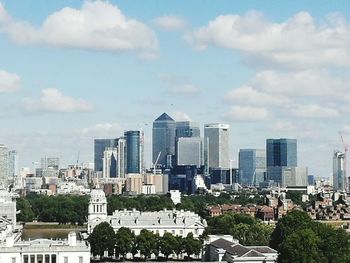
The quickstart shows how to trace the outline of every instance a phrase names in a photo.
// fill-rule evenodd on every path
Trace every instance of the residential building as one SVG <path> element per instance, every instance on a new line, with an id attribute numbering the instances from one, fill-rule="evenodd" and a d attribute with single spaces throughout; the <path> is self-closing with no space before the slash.
<path id="1" fill-rule="evenodd" d="M 127 174 L 132 173 L 143 173 L 145 169 L 144 168 L 144 135 L 143 131 L 139 130 L 134 130 L 130 131 L 125 131 L 124 136 L 126 144 L 126 172 Z"/>
<path id="2" fill-rule="evenodd" d="M 156 194 L 166 194 L 168 191 L 168 174 L 162 174 L 146 173 L 144 176 L 144 182 L 142 182 L 146 185 L 153 185 Z"/>
<path id="3" fill-rule="evenodd" d="M 107 147 L 116 147 L 117 145 L 117 143 L 115 139 L 95 139 L 94 142 L 94 168 L 95 172 L 102 172 L 103 170 L 103 160 L 104 152 Z"/>
<path id="4" fill-rule="evenodd" d="M 282 138 L 280 139 L 267 139 L 266 144 L 266 149 L 267 171 L 267 180 L 276 184 L 282 185 L 282 181 L 283 171 L 285 167 L 297 167 L 297 139 L 288 139 Z"/>
<path id="5" fill-rule="evenodd" d="M 225 124 L 215 123 L 210 124 L 206 124 L 204 127 L 204 155 L 205 165 L 208 173 L 210 168 L 230 168 L 229 149 L 229 125 Z"/>
<path id="6" fill-rule="evenodd" d="M 153 123 L 152 136 L 152 156 L 153 163 L 155 163 L 159 154 L 159 158 L 157 164 L 158 165 L 163 168 L 168 168 L 172 166 L 173 162 L 173 157 L 175 154 L 175 135 L 176 123 L 168 114 L 164 113 L 156 119 Z"/>
<path id="7" fill-rule="evenodd" d="M 347 190 L 346 187 L 347 180 L 345 172 L 345 166 L 346 162 L 345 157 L 346 159 L 346 154 L 342 152 L 338 151 L 335 151 L 333 157 L 333 187 L 334 191 L 343 191 Z"/>
<path id="8" fill-rule="evenodd" d="M 179 137 L 181 138 L 177 138 L 176 151 L 176 161 L 177 165 L 195 165 L 199 167 L 203 165 L 203 139 L 199 137 Z"/>
<path id="9" fill-rule="evenodd" d="M 0 186 L 7 187 L 8 185 L 9 163 L 9 157 L 8 148 L 6 145 L 2 144 L 0 144 Z"/>
<path id="10" fill-rule="evenodd" d="M 142 193 L 142 189 L 144 178 L 145 177 L 141 174 L 128 174 L 126 175 L 125 190 L 126 192 L 133 195 L 137 195 Z"/>
<path id="11" fill-rule="evenodd" d="M 246 185 L 260 186 L 258 185 L 265 181 L 266 167 L 266 151 L 262 149 L 241 149 L 239 152 L 239 163 L 240 183 Z"/>
<path id="12" fill-rule="evenodd" d="M 206 221 L 193 212 L 189 211 L 168 210 L 166 209 L 155 212 L 143 212 L 135 210 L 115 210 L 112 215 L 107 215 L 106 204 L 106 199 L 102 190 L 93 190 L 91 193 L 91 197 L 89 206 L 88 227 L 88 233 L 92 232 L 95 226 L 102 222 L 108 222 L 113 228 L 116 233 L 121 227 L 128 227 L 138 236 L 143 228 L 161 236 L 165 233 L 170 233 L 174 235 L 178 235 L 185 238 L 191 232 L 195 238 L 198 238 L 204 231 L 207 225 Z"/>

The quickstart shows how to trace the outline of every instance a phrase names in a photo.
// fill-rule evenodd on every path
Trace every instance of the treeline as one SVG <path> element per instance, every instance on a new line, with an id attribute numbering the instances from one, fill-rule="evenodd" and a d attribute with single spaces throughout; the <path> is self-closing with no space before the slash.
<path id="1" fill-rule="evenodd" d="M 273 230 L 273 226 L 265 224 L 249 215 L 244 214 L 230 213 L 226 213 L 216 217 L 211 217 L 207 219 L 208 226 L 206 230 L 206 234 L 227 234 L 232 235 L 235 239 L 239 240 L 240 244 L 248 246 L 257 245 L 265 246 L 269 245 L 270 239 Z"/>
<path id="2" fill-rule="evenodd" d="M 35 220 L 42 222 L 57 222 L 61 224 L 67 224 L 67 223 L 83 225 L 87 220 L 88 212 L 89 196 L 64 195 L 52 196 L 39 195 L 35 194 L 31 194 L 24 198 L 19 198 L 16 203 L 17 209 L 21 211 L 17 216 L 17 221 L 27 222 L 31 222 Z"/>
<path id="3" fill-rule="evenodd" d="M 314 221 L 306 212 L 295 210 L 293 210 L 279 220 L 271 236 L 270 246 L 279 252 L 278 263 L 306 262 L 315 263 L 331 263 L 335 262 L 340 263 L 350 263 L 350 235 L 346 233 L 346 231 L 340 228 L 335 228 L 332 226 L 327 224 Z"/>
<path id="4" fill-rule="evenodd" d="M 140 234 L 136 236 L 129 228 L 122 227 L 115 233 L 112 227 L 107 222 L 103 222 L 96 226 L 88 239 L 91 246 L 91 252 L 95 258 L 98 255 L 101 260 L 105 259 L 104 256 L 106 250 L 108 253 L 107 259 L 114 258 L 121 259 L 124 261 L 129 253 L 131 254 L 134 260 L 136 255 L 138 255 L 144 260 L 150 259 L 153 254 L 157 259 L 161 255 L 166 261 L 170 255 L 177 255 L 178 258 L 182 258 L 183 254 L 186 253 L 188 259 L 193 255 L 197 256 L 200 254 L 202 246 L 202 240 L 194 238 L 192 233 L 188 234 L 185 238 L 178 236 L 174 236 L 170 233 L 166 233 L 162 236 L 159 235 L 145 229 L 141 230 Z"/>
<path id="5" fill-rule="evenodd" d="M 181 203 L 175 206 L 168 195 L 152 196 L 140 195 L 132 197 L 117 195 L 112 195 L 107 197 L 107 208 L 108 214 L 112 214 L 115 210 L 130 209 L 134 208 L 141 211 L 158 211 L 165 208 L 170 209 L 176 208 L 195 212 L 206 219 L 208 215 L 206 210 L 209 205 L 228 204 L 237 204 L 246 205 L 247 203 L 256 204 L 261 204 L 264 198 L 259 195 L 254 195 L 252 199 L 249 193 L 241 193 L 236 195 L 232 195 L 225 193 L 221 193 L 219 198 L 209 194 L 203 195 L 183 196 Z M 50 196 L 31 194 L 26 197 L 17 199 L 17 210 L 21 211 L 17 216 L 17 221 L 28 222 L 35 220 L 43 222 L 57 222 L 63 224 L 71 223 L 72 224 L 82 224 L 87 221 L 88 211 L 89 196 L 66 195 Z"/>

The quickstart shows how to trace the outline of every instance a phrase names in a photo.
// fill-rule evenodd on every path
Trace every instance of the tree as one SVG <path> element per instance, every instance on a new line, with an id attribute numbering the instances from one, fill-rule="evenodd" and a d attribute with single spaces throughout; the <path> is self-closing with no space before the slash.
<path id="1" fill-rule="evenodd" d="M 190 255 L 194 255 L 198 256 L 199 255 L 202 248 L 202 243 L 200 240 L 196 239 L 194 239 L 193 234 L 194 233 L 189 233 L 185 239 L 184 242 L 184 249 L 189 259 L 192 256 Z"/>
<path id="2" fill-rule="evenodd" d="M 102 260 L 104 256 L 104 252 L 107 251 L 109 256 L 113 255 L 113 252 L 116 241 L 116 236 L 112 227 L 106 222 L 102 222 L 94 228 L 88 239 L 89 242 L 91 246 L 91 251 L 94 257 L 98 255 Z"/>
<path id="3" fill-rule="evenodd" d="M 311 228 L 314 222 L 306 212 L 297 210 L 291 210 L 293 211 L 289 212 L 280 219 L 277 224 L 271 236 L 270 245 L 273 249 L 279 250 L 279 247 L 288 235 L 300 229 L 306 229 Z"/>
<path id="4" fill-rule="evenodd" d="M 19 212 L 21 213 L 17 214 L 17 221 L 28 222 L 29 222 L 33 221 L 35 216 L 30 203 L 27 199 L 22 198 L 18 198 L 16 202 L 16 209 L 21 211 Z"/>
<path id="5" fill-rule="evenodd" d="M 176 242 L 176 238 L 170 233 L 165 233 L 160 239 L 160 251 L 163 255 L 164 254 L 166 260 L 168 260 L 169 255 L 173 253 L 175 249 Z"/>
<path id="6" fill-rule="evenodd" d="M 156 237 L 153 233 L 145 229 L 142 229 L 140 233 L 141 234 L 136 237 L 137 247 L 141 255 L 142 255 L 146 258 L 145 259 L 149 258 L 156 248 L 156 241 L 157 243 Z"/>
<path id="7" fill-rule="evenodd" d="M 310 229 L 300 229 L 287 236 L 280 247 L 280 254 L 278 258 L 278 263 L 293 263 L 297 262 L 320 263 L 327 262 L 327 261 L 319 247 L 321 241 L 319 237 Z M 339 262 L 338 260 L 333 262 Z"/>
<path id="8" fill-rule="evenodd" d="M 116 248 L 116 253 L 117 255 L 121 255 L 123 260 L 124 260 L 127 254 L 128 253 L 132 251 L 133 244 L 135 239 L 134 233 L 128 228 L 123 227 L 119 229 L 116 234 L 116 244 L 115 242 Z"/>
<path id="9" fill-rule="evenodd" d="M 185 249 L 185 242 L 184 238 L 183 238 L 180 236 L 175 236 L 174 250 L 176 254 L 178 257 L 179 258 L 183 253 Z"/>

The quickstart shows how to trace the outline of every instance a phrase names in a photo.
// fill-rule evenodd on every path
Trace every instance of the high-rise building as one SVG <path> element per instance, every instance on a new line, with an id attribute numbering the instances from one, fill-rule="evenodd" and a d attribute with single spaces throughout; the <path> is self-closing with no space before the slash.
<path id="1" fill-rule="evenodd" d="M 8 186 L 8 178 L 9 158 L 8 147 L 2 144 L 0 144 L 0 189 L 1 187 L 1 186 L 6 187 Z"/>
<path id="2" fill-rule="evenodd" d="M 288 139 L 282 138 L 280 139 L 267 139 L 266 144 L 267 173 L 267 180 L 273 182 L 277 184 L 282 185 L 283 177 L 283 172 L 285 168 L 297 167 L 297 139 Z"/>
<path id="3" fill-rule="evenodd" d="M 43 169 L 54 168 L 58 170 L 59 168 L 59 158 L 57 157 L 44 157 L 42 158 L 41 159 L 41 168 Z"/>
<path id="4" fill-rule="evenodd" d="M 189 121 L 179 121 L 177 122 L 176 123 L 176 129 L 175 134 L 176 138 L 185 137 L 200 137 L 200 129 L 198 123 L 193 122 Z"/>
<path id="5" fill-rule="evenodd" d="M 172 159 L 175 154 L 175 132 L 176 124 L 174 120 L 170 116 L 164 113 L 156 119 L 153 123 L 152 138 L 152 157 L 153 163 L 155 163 L 159 154 L 159 158 L 157 164 L 164 168 L 167 167 L 171 167 L 172 163 Z"/>
<path id="6" fill-rule="evenodd" d="M 335 151 L 333 157 L 333 187 L 334 191 L 343 191 L 347 190 L 346 188 L 346 184 L 345 165 L 345 157 L 346 157 L 345 153 L 339 151 Z"/>
<path id="7" fill-rule="evenodd" d="M 203 165 L 203 139 L 199 137 L 181 137 L 177 139 L 176 161 L 177 165 L 195 165 L 198 167 Z"/>
<path id="8" fill-rule="evenodd" d="M 102 172 L 103 170 L 103 162 L 104 152 L 107 147 L 116 147 L 116 140 L 114 139 L 95 139 L 94 142 L 94 164 L 95 172 Z"/>
<path id="9" fill-rule="evenodd" d="M 221 168 L 228 169 L 230 165 L 229 154 L 229 125 L 225 124 L 214 123 L 212 124 L 206 124 L 204 127 L 204 153 L 205 165 L 208 172 L 210 168 Z"/>
<path id="10" fill-rule="evenodd" d="M 307 167 L 284 167 L 282 173 L 282 182 L 281 186 L 284 187 L 291 186 L 306 187 L 308 184 L 308 171 Z"/>
<path id="11" fill-rule="evenodd" d="M 104 152 L 103 163 L 103 178 L 116 178 L 117 176 L 117 166 L 118 150 L 117 148 L 109 147 L 107 147 Z"/>
<path id="12" fill-rule="evenodd" d="M 124 133 L 124 137 L 126 142 L 126 172 L 127 174 L 131 173 L 142 174 L 144 171 L 144 136 L 143 131 L 138 130 L 134 130 L 132 131 L 127 131 Z"/>
<path id="13" fill-rule="evenodd" d="M 239 163 L 240 183 L 246 185 L 250 185 L 259 186 L 260 183 L 264 182 L 266 170 L 266 151 L 263 149 L 241 149 L 239 152 Z"/>
<path id="14" fill-rule="evenodd" d="M 13 150 L 9 151 L 9 165 L 8 176 L 13 179 L 17 176 L 19 176 L 19 168 L 18 159 L 18 155 L 17 151 Z"/>

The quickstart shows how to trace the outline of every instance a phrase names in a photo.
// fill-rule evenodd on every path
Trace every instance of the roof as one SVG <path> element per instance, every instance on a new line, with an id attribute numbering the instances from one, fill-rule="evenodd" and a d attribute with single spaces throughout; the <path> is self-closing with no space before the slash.
<path id="1" fill-rule="evenodd" d="M 248 248 L 254 249 L 254 250 L 264 254 L 273 253 L 277 253 L 277 251 L 267 246 L 248 246 Z"/>
<path id="2" fill-rule="evenodd" d="M 168 114 L 164 113 L 158 117 L 155 121 L 174 121 Z"/>

